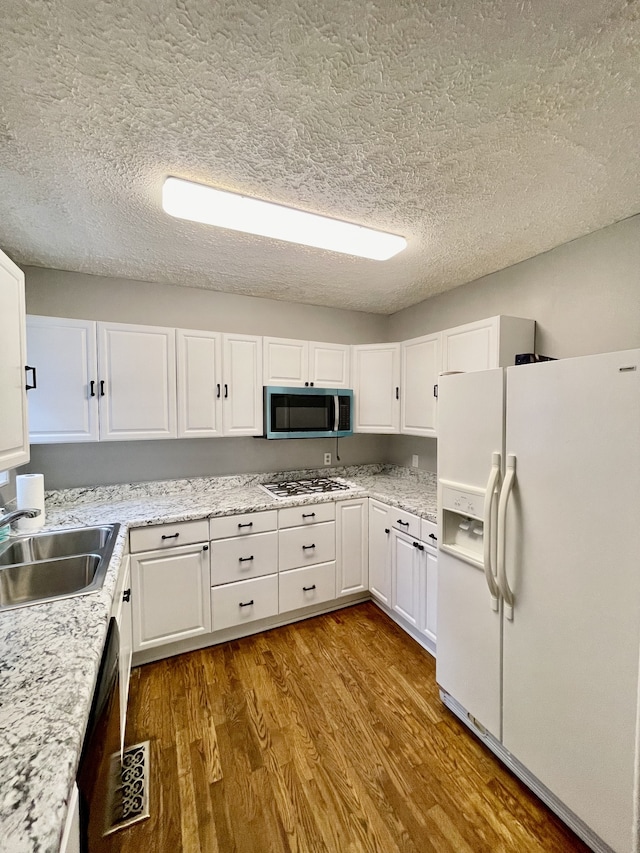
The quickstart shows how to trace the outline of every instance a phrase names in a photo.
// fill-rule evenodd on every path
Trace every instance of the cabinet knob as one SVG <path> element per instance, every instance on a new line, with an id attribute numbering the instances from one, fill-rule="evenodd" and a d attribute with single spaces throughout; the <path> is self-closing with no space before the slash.
<path id="1" fill-rule="evenodd" d="M 309 387 L 309 382 L 305 382 L 305 387 Z"/>
<path id="2" fill-rule="evenodd" d="M 209 549 L 209 545 L 204 545 L 202 549 L 204 551 L 208 551 Z"/>
<path id="3" fill-rule="evenodd" d="M 391 533 L 389 528 L 385 528 L 384 532 L 387 534 Z"/>

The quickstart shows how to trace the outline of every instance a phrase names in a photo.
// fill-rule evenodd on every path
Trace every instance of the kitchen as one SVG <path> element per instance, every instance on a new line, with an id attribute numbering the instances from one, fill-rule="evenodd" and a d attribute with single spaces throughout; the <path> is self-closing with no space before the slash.
<path id="1" fill-rule="evenodd" d="M 402 342 L 498 315 L 536 319 L 536 351 L 561 358 L 637 347 L 640 340 L 638 178 L 634 69 L 629 46 L 638 33 L 632 4 L 589 4 L 571 12 L 571 26 L 548 4 L 537 13 L 552 35 L 568 39 L 575 56 L 544 40 L 526 45 L 527 19 L 500 15 L 467 22 L 470 34 L 482 24 L 485 47 L 464 43 L 471 74 L 461 77 L 439 55 L 443 88 L 460 84 L 471 112 L 458 157 L 432 164 L 427 150 L 439 140 L 427 105 L 413 126 L 408 101 L 407 126 L 430 136 L 409 135 L 400 123 L 352 141 L 349 128 L 329 123 L 325 88 L 316 98 L 290 84 L 307 112 L 301 129 L 315 129 L 314 141 L 293 135 L 281 112 L 261 112 L 256 87 L 266 79 L 248 58 L 243 80 L 226 90 L 206 79 L 225 107 L 226 136 L 235 139 L 235 158 L 208 150 L 185 112 L 182 119 L 202 148 L 200 160 L 177 162 L 163 150 L 152 153 L 152 172 L 144 171 L 144 127 L 152 126 L 163 148 L 179 150 L 183 129 L 147 114 L 148 87 L 155 84 L 173 110 L 198 104 L 196 85 L 185 104 L 175 104 L 173 76 L 146 77 L 133 56 L 142 25 L 137 18 L 122 37 L 104 9 L 95 9 L 97 29 L 114 36 L 103 41 L 59 9 L 15 19 L 15 38 L 6 51 L 16 75 L 10 93 L 9 140 L 2 155 L 3 209 L 0 245 L 25 271 L 28 315 L 361 345 Z M 44 472 L 48 489 L 320 469 L 326 452 L 336 461 L 335 441 L 328 439 L 273 441 L 224 436 L 213 439 L 32 444 L 29 471 Z M 158 202 L 161 179 L 177 170 L 187 176 L 401 233 L 410 226 L 423 253 L 408 270 L 401 258 L 376 265 L 253 238 L 211 238 L 202 226 L 167 226 Z M 520 35 L 517 47 L 530 53 L 541 50 L 548 64 L 546 113 L 528 115 L 529 147 L 517 148 L 500 123 L 506 108 L 497 95 L 506 84 L 518 107 L 525 81 L 490 75 L 506 56 L 497 45 L 505 32 Z M 392 430 L 355 434 L 339 442 L 340 465 L 391 464 L 410 468 L 416 455 L 420 472 L 436 475 L 436 439 Z M 371 41 L 370 69 L 381 61 L 400 92 L 414 91 L 414 80 L 400 73 L 420 66 L 413 40 L 389 10 L 379 9 L 381 32 L 354 29 L 354 40 Z M 346 167 L 359 179 L 353 191 L 365 210 L 366 196 L 393 199 L 395 176 L 410 176 L 403 214 L 386 208 L 384 217 L 351 211 L 343 198 Z M 314 43 L 312 25 L 293 15 L 298 48 L 288 60 L 299 69 L 316 50 L 332 68 L 331 27 Z M 283 136 L 294 151 L 314 143 L 324 150 L 322 177 L 315 173 L 312 156 L 299 196 L 287 182 L 286 168 L 300 168 L 278 144 Z M 249 49 L 265 38 L 265 17 L 249 22 L 227 10 L 215 37 L 222 38 L 234 22 L 237 45 Z M 426 4 L 447 45 L 462 21 Z M 197 4 L 187 4 L 184 16 L 169 23 L 198 42 Z M 439 204 L 447 234 L 420 220 L 421 198 Z M 343 99 L 358 88 L 356 54 L 348 77 L 337 89 L 332 107 L 346 111 Z M 138 205 L 132 213 L 118 173 L 129 157 L 132 164 L 130 187 Z M 392 37 L 406 39 L 406 62 L 394 62 L 382 43 Z M 573 102 L 567 105 L 556 90 L 553 73 L 568 75 Z M 406 167 L 395 143 L 377 153 L 374 141 L 388 133 L 402 138 Z M 424 176 L 446 166 L 452 171 L 445 192 Z M 331 7 L 325 13 L 336 30 L 349 11 Z M 107 218 L 117 185 L 122 218 Z M 284 95 L 267 90 L 266 98 L 295 111 Z M 150 39 L 163 29 L 156 16 L 146 19 Z M 116 77 L 105 43 L 121 61 L 122 77 Z M 14 474 L 1 494 L 6 503 L 16 494 Z M 310 190 L 321 182 L 328 188 L 322 205 Z M 159 262 L 151 274 L 141 261 L 154 252 Z M 91 207 L 86 184 L 106 207 Z M 422 79 L 428 104 L 439 94 Z M 425 290 L 411 283 L 417 265 Z M 203 260 L 208 271 L 197 276 L 193 265 Z M 496 100 L 487 102 L 477 74 Z M 477 48 L 490 67 L 474 64 Z M 63 175 L 69 200 L 59 202 Z M 469 161 L 462 160 L 464 145 L 473 145 Z M 50 80 L 48 92 L 28 97 Z M 306 282 L 306 290 L 293 290 L 296 279 Z M 578 54 L 589 66 L 575 69 Z M 467 182 L 469 192 L 460 194 L 460 179 Z M 267 162 L 268 180 L 257 168 Z M 339 144 L 331 157 L 329 141 Z"/>

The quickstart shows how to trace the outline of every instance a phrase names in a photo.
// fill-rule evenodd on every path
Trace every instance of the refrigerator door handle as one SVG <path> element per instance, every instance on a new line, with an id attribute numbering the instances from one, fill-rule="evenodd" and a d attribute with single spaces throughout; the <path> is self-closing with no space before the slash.
<path id="1" fill-rule="evenodd" d="M 484 572 L 491 599 L 491 607 L 493 611 L 498 611 L 500 590 L 496 580 L 493 556 L 494 552 L 493 529 L 492 523 L 493 515 L 492 509 L 497 495 L 496 488 L 499 481 L 501 466 L 501 454 L 495 451 L 492 455 L 492 465 L 485 493 L 483 517 Z"/>
<path id="2" fill-rule="evenodd" d="M 504 602 L 504 614 L 507 619 L 513 620 L 514 595 L 509 586 L 507 577 L 505 556 L 506 548 L 506 517 L 508 501 L 515 481 L 516 471 L 516 455 L 508 454 L 506 458 L 506 472 L 499 499 L 497 529 L 497 557 L 498 583 Z"/>

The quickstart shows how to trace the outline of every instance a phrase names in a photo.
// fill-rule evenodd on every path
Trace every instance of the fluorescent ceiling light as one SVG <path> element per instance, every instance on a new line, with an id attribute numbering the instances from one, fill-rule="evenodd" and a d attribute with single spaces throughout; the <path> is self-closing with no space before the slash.
<path id="1" fill-rule="evenodd" d="M 345 222 L 224 191 L 169 176 L 164 182 L 162 199 L 163 209 L 172 216 L 238 231 L 376 260 L 387 260 L 406 247 L 407 241 L 402 237 Z"/>

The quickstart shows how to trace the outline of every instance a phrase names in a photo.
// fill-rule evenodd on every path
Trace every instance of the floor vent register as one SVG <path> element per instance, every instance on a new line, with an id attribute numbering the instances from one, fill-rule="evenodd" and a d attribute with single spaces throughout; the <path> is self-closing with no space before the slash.
<path id="1" fill-rule="evenodd" d="M 119 760 L 119 753 L 112 754 L 109 784 L 109 795 L 110 807 L 107 812 L 109 824 L 104 831 L 105 836 L 124 828 L 149 817 L 149 740 L 129 747 L 124 750 L 122 765 Z"/>

